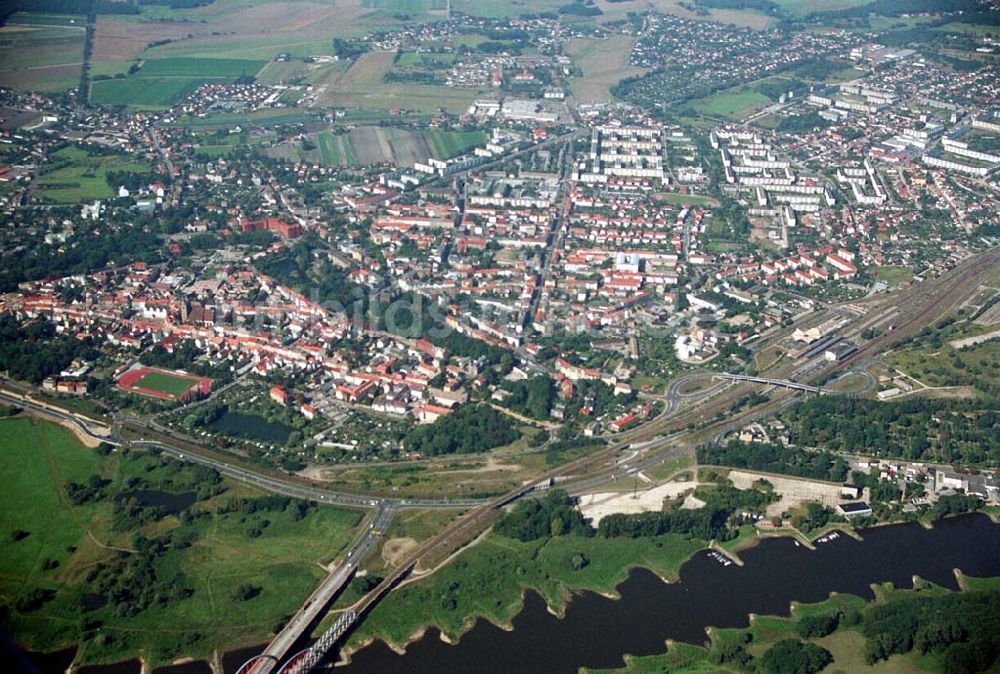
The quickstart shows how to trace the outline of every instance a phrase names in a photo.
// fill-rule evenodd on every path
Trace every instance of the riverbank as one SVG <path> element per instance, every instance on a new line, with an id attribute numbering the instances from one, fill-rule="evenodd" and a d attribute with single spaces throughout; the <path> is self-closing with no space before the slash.
<path id="1" fill-rule="evenodd" d="M 371 644 L 382 641 L 395 653 L 406 653 L 411 646 L 435 631 L 451 642 L 460 643 L 481 621 L 504 631 L 510 630 L 517 616 L 525 609 L 525 597 L 533 592 L 543 601 L 546 611 L 564 619 L 572 602 L 585 592 L 608 598 L 620 599 L 619 588 L 635 569 L 648 570 L 664 582 L 676 583 L 684 565 L 714 549 L 740 565 L 745 562 L 745 556 L 769 541 L 801 546 L 801 550 L 811 552 L 845 540 L 864 545 L 863 537 L 884 527 L 864 531 L 859 542 L 857 532 L 845 532 L 834 526 L 817 531 L 807 547 L 797 542 L 798 532 L 791 531 L 760 535 L 750 527 L 744 527 L 739 538 L 719 546 L 673 536 L 634 540 L 570 537 L 559 537 L 525 544 L 492 534 L 473 551 L 454 560 L 452 568 L 439 569 L 434 577 L 426 578 L 394 593 L 373 610 L 350 638 L 340 655 L 342 664 Z M 568 560 L 576 553 L 588 558 L 586 568 L 573 570 Z"/>
<path id="2" fill-rule="evenodd" d="M 269 637 L 282 615 L 292 612 L 325 574 L 321 567 L 349 543 L 361 518 L 358 512 L 293 503 L 220 478 L 214 471 L 144 452 L 100 451 L 84 447 L 63 427 L 30 417 L 0 419 L 0 474 L 7 486 L 0 495 L 0 539 L 5 541 L 0 570 L 0 597 L 7 610 L 1 627 L 21 646 L 37 652 L 76 647 L 74 666 L 119 662 L 141 656 L 148 672 L 183 658 L 205 660 L 234 643 L 256 643 Z"/>
<path id="3" fill-rule="evenodd" d="M 517 594 L 521 610 L 499 627 L 490 619 L 479 620 L 458 638 L 456 646 L 444 646 L 440 634 L 455 643 L 455 635 L 436 626 L 425 627 L 422 640 L 407 643 L 403 657 L 378 641 L 359 651 L 357 645 L 376 636 L 370 623 L 369 634 L 352 636 L 352 663 L 341 671 L 416 672 L 425 671 L 476 672 L 486 652 L 497 671 L 526 671 L 575 672 L 578 666 L 615 669 L 623 666 L 622 653 L 648 656 L 663 655 L 668 640 L 697 647 L 707 641 L 706 627 L 747 629 L 765 616 L 798 616 L 792 602 L 804 604 L 828 600 L 832 593 L 875 599 L 871 584 L 890 583 L 897 587 L 911 587 L 914 574 L 952 591 L 960 587 L 952 569 L 965 568 L 967 574 L 1000 575 L 1000 535 L 989 517 L 969 516 L 942 521 L 930 531 L 914 523 L 864 530 L 862 542 L 844 534 L 817 544 L 814 552 L 788 539 L 770 538 L 743 552 L 744 566 L 726 565 L 710 555 L 697 553 L 680 568 L 678 581 L 665 585 L 659 577 L 638 568 L 610 593 L 574 592 L 571 604 L 550 614 L 549 598 L 525 588 Z M 412 597 L 385 600 L 381 611 L 404 609 Z M 446 591 L 448 579 L 442 575 L 443 585 L 434 584 L 434 592 Z M 465 575 L 478 576 L 471 559 Z M 843 655 L 851 650 L 840 643 L 834 651 Z M 600 646 L 593 645 L 595 633 L 601 635 Z M 535 665 L 523 664 L 522 656 Z"/>

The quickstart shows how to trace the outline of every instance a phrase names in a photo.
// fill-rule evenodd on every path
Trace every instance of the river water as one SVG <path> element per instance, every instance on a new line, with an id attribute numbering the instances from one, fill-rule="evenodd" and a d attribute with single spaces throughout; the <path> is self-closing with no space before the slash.
<path id="1" fill-rule="evenodd" d="M 740 554 L 745 566 L 725 565 L 703 551 L 681 566 L 679 583 L 665 583 L 647 570 L 636 569 L 618 589 L 621 599 L 613 600 L 587 591 L 575 596 L 562 620 L 548 613 L 544 601 L 532 592 L 527 595 L 524 610 L 514 618 L 510 633 L 481 620 L 454 647 L 441 641 L 437 629 L 430 629 L 424 638 L 408 646 L 406 654 L 398 655 L 379 641 L 354 654 L 351 664 L 336 669 L 337 674 L 538 674 L 576 674 L 579 667 L 606 668 L 624 666 L 623 654 L 647 655 L 665 652 L 667 639 L 699 644 L 706 641 L 706 627 L 746 627 L 751 613 L 787 615 L 791 601 L 814 602 L 827 598 L 832 591 L 872 598 L 872 583 L 892 582 L 898 587 L 911 587 L 913 575 L 956 590 L 955 568 L 972 577 L 1000 576 L 1000 527 L 984 515 L 970 515 L 938 522 L 930 531 L 915 523 L 872 528 L 863 532 L 863 542 L 842 534 L 810 551 L 787 538 L 767 539 Z M 262 646 L 226 653 L 223 669 L 229 674 Z M 88 668 L 87 674 L 139 674 L 136 660 L 116 666 Z M 201 674 L 205 662 L 159 669 L 155 674 Z M 42 671 L 54 671 L 48 661 Z"/>
<path id="2" fill-rule="evenodd" d="M 572 601 L 563 620 L 550 615 L 540 597 L 529 593 L 524 610 L 513 620 L 514 629 L 508 633 L 482 620 L 453 647 L 441 641 L 435 628 L 400 656 L 379 641 L 355 654 L 349 666 L 335 670 L 339 673 L 416 674 L 420 673 L 477 674 L 556 673 L 576 674 L 579 667 L 606 668 L 623 666 L 623 654 L 647 655 L 665 652 L 667 639 L 699 644 L 706 640 L 705 627 L 746 627 L 751 613 L 787 615 L 791 601 L 814 602 L 827 598 L 831 592 L 849 593 L 872 598 L 871 583 L 893 582 L 897 587 L 911 587 L 914 575 L 956 590 L 955 567 L 970 576 L 1000 576 L 1000 526 L 981 514 L 942 521 L 929 531 L 916 523 L 879 527 L 863 532 L 863 542 L 842 534 L 812 551 L 786 538 L 769 539 L 740 554 L 745 566 L 725 565 L 702 551 L 680 569 L 680 582 L 668 584 L 646 570 L 635 570 L 618 589 L 622 599 L 612 600 L 593 593 L 582 593 Z"/>

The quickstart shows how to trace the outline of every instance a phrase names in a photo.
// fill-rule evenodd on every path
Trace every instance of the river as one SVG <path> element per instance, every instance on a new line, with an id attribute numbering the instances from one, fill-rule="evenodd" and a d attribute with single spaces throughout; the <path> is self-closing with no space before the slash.
<path id="1" fill-rule="evenodd" d="M 724 565 L 703 551 L 682 566 L 679 582 L 667 584 L 646 570 L 635 570 L 618 589 L 621 597 L 618 601 L 585 591 L 572 600 L 563 620 L 551 615 L 540 597 L 529 592 L 524 609 L 513 621 L 514 630 L 508 632 L 481 620 L 453 647 L 441 641 L 435 628 L 399 656 L 380 641 L 354 654 L 350 665 L 336 670 L 339 674 L 370 673 L 514 674 L 519 673 L 576 674 L 579 667 L 606 668 L 623 666 L 623 654 L 648 655 L 665 652 L 667 639 L 699 644 L 706 640 L 705 627 L 746 627 L 751 613 L 787 615 L 791 601 L 814 602 L 826 599 L 831 592 L 849 593 L 872 598 L 871 583 L 893 582 L 897 587 L 911 587 L 914 575 L 956 590 L 955 567 L 970 576 L 1000 576 L 1000 526 L 981 514 L 940 521 L 930 531 L 915 523 L 873 528 L 863 532 L 863 542 L 842 534 L 812 551 L 786 538 L 768 539 L 740 554 L 746 565 Z"/>
<path id="2" fill-rule="evenodd" d="M 827 598 L 832 591 L 872 598 L 871 583 L 893 582 L 897 587 L 911 587 L 915 575 L 951 589 L 958 589 L 954 568 L 972 577 L 1000 576 L 1000 526 L 983 515 L 968 515 L 937 522 L 932 530 L 915 523 L 865 529 L 862 542 L 843 534 L 811 551 L 788 538 L 769 538 L 740 554 L 745 566 L 724 565 L 704 551 L 682 565 L 678 583 L 665 583 L 649 571 L 636 568 L 618 588 L 621 598 L 616 601 L 588 591 L 577 594 L 561 620 L 548 612 L 543 600 L 532 592 L 527 595 L 524 609 L 512 620 L 514 629 L 508 632 L 481 620 L 453 646 L 443 643 L 433 627 L 401 656 L 379 641 L 354 654 L 350 665 L 335 668 L 338 674 L 515 674 L 522 673 L 577 674 L 579 667 L 608 668 L 624 666 L 623 654 L 648 655 L 665 652 L 667 638 L 701 645 L 706 639 L 706 627 L 746 627 L 751 614 L 787 615 L 791 601 L 816 602 Z M 230 674 L 247 658 L 263 649 L 259 646 L 225 654 L 225 673 Z M 136 661 L 125 666 L 88 668 L 87 674 L 138 673 Z M 164 667 L 155 674 L 186 674 L 204 671 L 204 662 L 176 668 Z"/>

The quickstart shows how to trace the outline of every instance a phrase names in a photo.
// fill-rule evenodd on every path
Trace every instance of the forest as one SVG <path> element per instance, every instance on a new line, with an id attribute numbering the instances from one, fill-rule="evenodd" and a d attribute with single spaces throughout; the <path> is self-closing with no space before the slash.
<path id="1" fill-rule="evenodd" d="M 1000 414 L 995 405 L 978 401 L 936 400 L 916 398 L 892 403 L 857 398 L 826 396 L 808 400 L 791 407 L 780 416 L 789 429 L 790 440 L 795 444 L 882 457 L 901 458 L 916 461 L 933 461 L 951 464 L 1000 465 L 1000 435 L 995 431 L 1000 425 Z"/>
<path id="2" fill-rule="evenodd" d="M 521 499 L 511 511 L 503 515 L 494 526 L 494 531 L 498 534 L 525 542 L 537 540 L 550 536 L 558 536 L 568 534 L 587 536 L 592 536 L 594 531 L 576 508 L 576 500 L 567 495 L 565 491 L 555 489 L 548 492 L 543 499 Z"/>
<path id="3" fill-rule="evenodd" d="M 973 593 L 960 593 L 929 596 L 909 596 L 883 604 L 869 607 L 865 613 L 862 630 L 866 638 L 865 657 L 871 665 L 892 655 L 912 652 L 944 654 L 944 672 L 977 672 L 989 670 L 1000 655 L 1000 590 Z"/>
<path id="4" fill-rule="evenodd" d="M 457 408 L 451 413 L 438 419 L 432 424 L 416 426 L 404 437 L 404 444 L 409 451 L 417 452 L 424 456 L 435 456 L 445 454 L 460 454 L 484 452 L 494 448 L 512 443 L 520 437 L 510 418 L 486 405 L 467 404 Z"/>
<path id="5" fill-rule="evenodd" d="M 814 452 L 772 443 L 747 443 L 739 441 L 732 441 L 725 445 L 707 445 L 697 448 L 697 460 L 700 465 L 717 465 L 750 470 L 776 473 L 812 479 L 842 482 L 848 477 L 849 464 L 845 460 L 826 451 Z"/>
<path id="6" fill-rule="evenodd" d="M 47 322 L 35 322 L 22 325 L 11 315 L 2 315 L 0 319 L 0 371 L 4 371 L 12 378 L 39 385 L 45 378 L 58 374 L 77 358 L 91 360 L 96 357 L 97 353 L 90 340 L 78 340 L 69 335 L 56 336 L 54 324 Z"/>

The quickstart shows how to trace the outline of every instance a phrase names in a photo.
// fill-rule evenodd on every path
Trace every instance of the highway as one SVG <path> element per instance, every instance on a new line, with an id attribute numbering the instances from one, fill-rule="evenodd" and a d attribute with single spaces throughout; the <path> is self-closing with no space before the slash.
<path id="1" fill-rule="evenodd" d="M 234 464 L 226 458 L 199 447 L 190 450 L 155 440 L 132 441 L 132 445 L 155 447 L 178 458 L 211 466 L 229 477 L 282 494 L 350 507 L 377 507 L 375 518 L 390 517 L 393 511 L 401 508 L 470 507 L 469 511 L 413 550 L 380 585 L 354 607 L 359 617 L 385 595 L 424 558 L 453 551 L 483 530 L 497 510 L 552 480 L 565 484 L 573 494 L 601 486 L 610 480 L 615 454 L 630 443 L 649 441 L 638 454 L 620 467 L 629 472 L 641 470 L 693 451 L 695 441 L 721 438 L 726 432 L 781 409 L 794 401 L 793 390 L 819 390 L 819 386 L 783 379 L 802 367 L 802 362 L 790 362 L 772 369 L 771 378 L 731 376 L 734 380 L 759 380 L 763 383 L 784 386 L 795 384 L 790 390 L 775 392 L 767 402 L 733 413 L 732 404 L 740 397 L 742 386 L 732 386 L 716 397 L 718 386 L 682 396 L 681 384 L 722 373 L 692 373 L 671 382 L 665 396 L 665 411 L 633 432 L 620 434 L 607 446 L 541 475 L 533 482 L 489 502 L 469 499 L 403 499 L 329 491 L 297 479 Z M 839 362 L 810 364 L 809 381 L 820 381 L 838 371 L 849 371 L 868 361 L 936 321 L 976 292 L 975 278 L 983 269 L 1000 263 L 1000 249 L 995 249 L 966 261 L 940 277 L 892 298 L 901 311 L 893 330 L 881 334 Z M 320 616 L 325 604 L 316 600 L 335 595 L 353 572 L 355 560 L 373 544 L 370 528 L 352 548 L 349 562 L 342 562 L 313 594 L 290 624 L 289 636 L 274 646 L 276 652 L 287 650 L 295 641 L 290 637 L 312 622 L 307 615 Z M 0 394 L 0 399 L 68 421 L 89 436 L 106 442 L 76 415 L 53 411 L 52 407 L 9 394 Z M 680 400 L 711 395 L 713 399 L 688 411 L 675 415 Z M 693 422 L 700 426 L 694 431 L 683 430 Z M 712 415 L 724 418 L 704 424 Z"/>
<path id="2" fill-rule="evenodd" d="M 826 392 L 820 387 L 798 383 L 793 381 L 782 379 L 773 379 L 762 377 L 725 373 L 721 373 L 714 375 L 719 378 L 736 381 L 762 384 L 781 387 L 818 394 Z"/>
<path id="3" fill-rule="evenodd" d="M 0 389 L 0 400 L 14 406 L 31 410 L 44 416 L 48 416 L 71 425 L 87 438 L 119 447 L 121 443 L 108 427 L 98 422 L 49 404 L 12 391 Z M 99 431 L 94 428 L 101 428 L 104 432 Z"/>
<path id="4" fill-rule="evenodd" d="M 303 604 L 292 618 L 258 658 L 254 665 L 246 669 L 245 674 L 268 674 L 289 655 L 289 651 L 301 638 L 305 631 L 317 623 L 325 614 L 329 605 L 353 576 L 359 562 L 389 526 L 394 515 L 394 508 L 379 506 L 357 541 L 349 549 L 342 559 Z"/>

